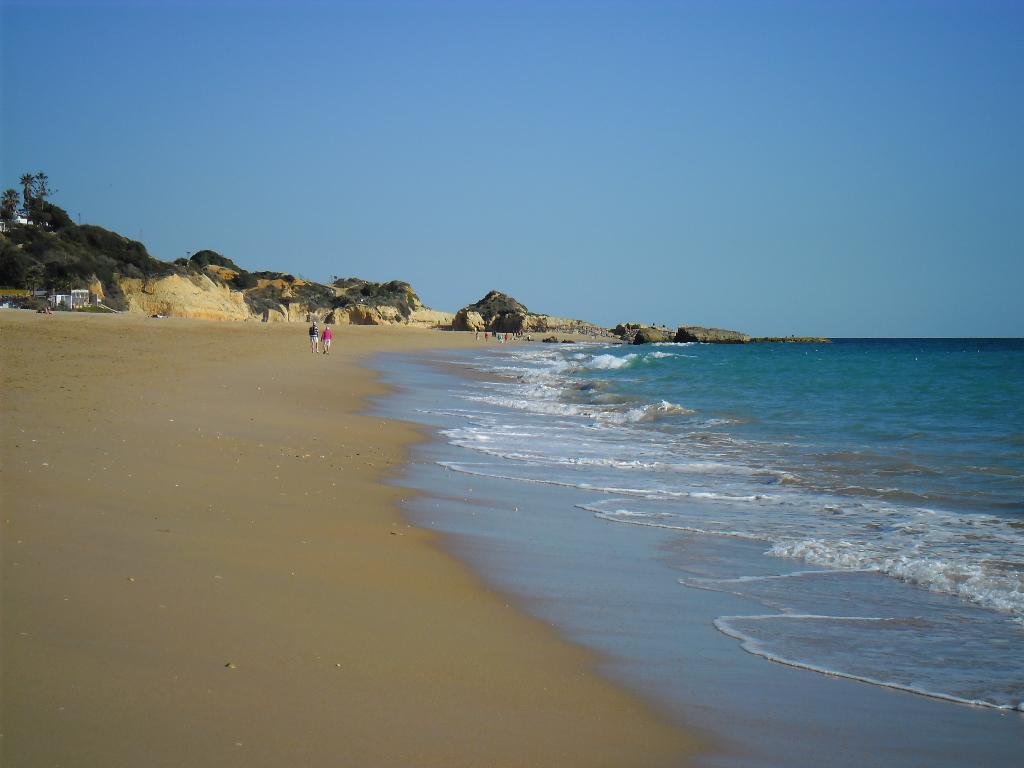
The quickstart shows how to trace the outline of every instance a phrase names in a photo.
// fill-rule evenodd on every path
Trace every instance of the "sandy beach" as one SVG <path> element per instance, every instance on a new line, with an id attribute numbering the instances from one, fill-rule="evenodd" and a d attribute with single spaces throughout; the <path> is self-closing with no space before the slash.
<path id="1" fill-rule="evenodd" d="M 517 611 L 441 548 L 430 533 L 406 525 L 396 505 L 407 493 L 382 481 L 420 436 L 406 424 L 359 415 L 367 397 L 382 390 L 360 362 L 369 352 L 474 343 L 471 335 L 382 327 L 338 327 L 331 356 L 311 355 L 303 326 L 61 314 L 46 316 L 13 311 L 0 314 L 3 380 L 2 563 L 2 761 L 5 766 L 218 765 L 488 765 L 680 765 L 694 742 L 593 671 L 594 657 L 560 639 L 550 627 Z"/>

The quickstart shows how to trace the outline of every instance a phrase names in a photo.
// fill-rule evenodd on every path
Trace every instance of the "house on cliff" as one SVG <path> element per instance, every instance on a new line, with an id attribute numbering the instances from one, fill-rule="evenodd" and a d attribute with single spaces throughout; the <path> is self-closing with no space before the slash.
<path id="1" fill-rule="evenodd" d="M 10 225 L 25 225 L 30 223 L 26 213 L 20 210 L 15 213 L 13 220 L 10 223 L 0 220 L 0 232 L 7 232 Z"/>

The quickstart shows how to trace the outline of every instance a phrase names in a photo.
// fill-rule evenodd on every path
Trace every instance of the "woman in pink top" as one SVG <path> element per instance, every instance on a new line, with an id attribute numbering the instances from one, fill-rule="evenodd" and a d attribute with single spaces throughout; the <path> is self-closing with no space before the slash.
<path id="1" fill-rule="evenodd" d="M 333 332 L 330 326 L 325 326 L 322 336 L 323 348 L 323 354 L 329 354 L 330 349 L 333 336 Z"/>

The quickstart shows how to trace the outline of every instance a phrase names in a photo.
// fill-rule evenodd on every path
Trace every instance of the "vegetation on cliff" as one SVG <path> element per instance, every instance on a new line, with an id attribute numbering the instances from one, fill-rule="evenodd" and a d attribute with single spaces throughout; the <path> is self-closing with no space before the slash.
<path id="1" fill-rule="evenodd" d="M 5 223 L 5 231 L 0 239 L 0 285 L 31 290 L 51 288 L 61 291 L 87 287 L 96 280 L 102 284 L 107 301 L 117 308 L 122 299 L 116 280 L 118 276 L 148 278 L 174 273 L 177 267 L 150 256 L 143 244 L 97 226 L 75 224 L 63 209 L 45 200 L 33 198 L 28 213 L 31 224 Z"/>
<path id="2" fill-rule="evenodd" d="M 206 248 L 171 263 L 152 257 L 142 243 L 95 225 L 77 225 L 65 211 L 47 199 L 52 193 L 45 172 L 21 176 L 22 193 L 10 188 L 0 196 L 0 286 L 29 290 L 46 289 L 64 292 L 76 288 L 95 288 L 98 281 L 105 303 L 117 309 L 126 309 L 129 303 L 122 290 L 125 281 L 150 281 L 176 275 L 199 285 L 207 279 L 232 291 L 241 292 L 248 310 L 256 317 L 267 317 L 274 313 L 291 318 L 295 312 L 324 315 L 351 307 L 362 318 L 400 317 L 407 321 L 413 313 L 425 307 L 409 283 L 398 281 L 378 283 L 355 278 L 336 279 L 333 284 L 314 283 L 284 272 L 248 271 L 226 256 Z"/>
<path id="3" fill-rule="evenodd" d="M 383 283 L 378 283 L 351 277 L 334 280 L 333 285 L 338 295 L 335 306 L 341 308 L 352 305 L 363 305 L 374 308 L 382 306 L 395 307 L 404 318 L 408 319 L 413 312 L 424 307 L 422 302 L 409 283 L 396 280 Z"/>
<path id="4" fill-rule="evenodd" d="M 496 321 L 508 317 L 529 315 L 529 311 L 526 306 L 522 304 L 512 297 L 495 290 L 491 290 L 480 300 L 470 305 L 466 309 L 479 313 L 489 327 Z"/>

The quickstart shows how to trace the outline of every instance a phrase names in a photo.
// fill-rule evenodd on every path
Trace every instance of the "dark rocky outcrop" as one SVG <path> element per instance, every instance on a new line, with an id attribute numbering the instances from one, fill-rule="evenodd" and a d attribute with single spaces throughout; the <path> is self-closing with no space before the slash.
<path id="1" fill-rule="evenodd" d="M 751 337 L 745 333 L 729 330 L 696 326 L 681 326 L 676 331 L 673 341 L 678 342 L 692 342 L 726 344 L 747 343 L 751 341 Z"/>
<path id="2" fill-rule="evenodd" d="M 624 323 L 616 326 L 611 332 L 626 343 L 637 344 L 668 342 L 684 343 L 689 342 L 712 343 L 746 343 L 752 340 L 748 335 L 737 331 L 697 326 L 682 326 L 673 331 L 663 326 L 644 325 L 637 323 Z"/>
<path id="3" fill-rule="evenodd" d="M 618 337 L 626 344 L 641 344 L 663 342 L 670 342 L 674 340 L 674 332 L 666 328 L 662 327 L 637 323 L 625 323 L 617 325 L 610 333 Z"/>

